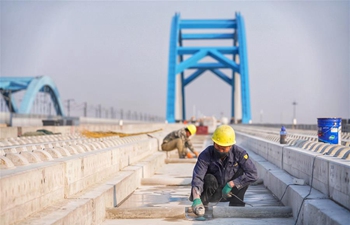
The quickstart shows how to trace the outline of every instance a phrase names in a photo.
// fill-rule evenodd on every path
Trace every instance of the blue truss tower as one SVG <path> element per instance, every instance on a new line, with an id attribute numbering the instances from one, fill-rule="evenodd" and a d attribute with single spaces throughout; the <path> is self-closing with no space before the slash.
<path id="1" fill-rule="evenodd" d="M 166 118 L 169 123 L 172 123 L 186 119 L 185 106 L 185 86 L 190 83 L 206 71 L 210 71 L 232 87 L 232 92 L 231 101 L 232 105 L 231 110 L 231 116 L 235 119 L 235 94 L 240 90 L 240 97 L 242 113 L 242 123 L 249 123 L 251 119 L 251 115 L 248 66 L 247 55 L 245 30 L 243 17 L 238 13 L 235 14 L 236 19 L 226 19 L 204 20 L 203 19 L 189 20 L 180 19 L 180 14 L 176 13 L 172 20 L 170 38 L 170 43 L 168 67 L 167 111 Z M 184 45 L 185 40 L 215 40 L 216 42 L 220 40 L 232 40 L 232 46 L 223 47 L 221 46 L 209 46 L 201 47 Z M 224 73 L 221 69 L 230 69 L 232 72 L 231 77 Z M 216 62 L 199 62 L 204 58 L 210 58 Z M 193 73 L 185 78 L 185 71 L 195 69 Z M 201 29 L 207 31 L 207 30 L 216 31 L 215 33 L 196 32 Z"/>
<path id="2" fill-rule="evenodd" d="M 44 76 L 40 76 L 36 77 L 0 77 L 0 92 L 2 95 L 10 112 L 14 113 L 23 114 L 30 114 L 33 103 L 36 98 L 37 93 L 41 92 L 48 93 L 52 100 L 57 115 L 61 116 L 65 116 L 59 93 L 57 88 L 53 81 L 50 77 Z M 22 90 L 26 91 L 23 99 L 21 103 L 20 107 L 18 107 L 14 98 L 10 95 Z"/>

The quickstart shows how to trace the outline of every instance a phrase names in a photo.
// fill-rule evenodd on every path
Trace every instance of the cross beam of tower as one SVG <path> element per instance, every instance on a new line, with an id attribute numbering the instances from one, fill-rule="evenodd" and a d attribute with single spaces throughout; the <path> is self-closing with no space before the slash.
<path id="1" fill-rule="evenodd" d="M 173 18 L 171 26 L 168 71 L 167 107 L 166 118 L 169 123 L 186 120 L 185 99 L 185 87 L 208 70 L 232 87 L 231 104 L 231 116 L 237 120 L 242 120 L 242 123 L 249 123 L 251 119 L 250 97 L 247 54 L 245 32 L 244 21 L 240 13 L 235 13 L 236 19 L 222 19 L 208 20 L 204 19 L 188 20 L 180 19 L 180 14 L 176 13 Z M 187 40 L 215 40 L 215 44 L 222 40 L 232 40 L 232 46 L 223 47 L 221 46 L 189 46 L 186 42 L 186 47 L 183 43 Z M 185 78 L 185 71 L 195 71 Z M 203 58 L 210 58 L 211 62 L 202 62 Z M 222 69 L 229 69 L 231 74 L 227 75 Z M 196 32 L 199 30 L 205 30 L 205 32 Z M 214 33 L 204 33 L 209 30 Z"/>

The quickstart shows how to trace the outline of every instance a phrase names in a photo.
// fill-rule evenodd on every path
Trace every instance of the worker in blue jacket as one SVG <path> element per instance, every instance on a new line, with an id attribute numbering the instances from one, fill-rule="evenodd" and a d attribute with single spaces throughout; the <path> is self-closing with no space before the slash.
<path id="1" fill-rule="evenodd" d="M 257 169 L 249 157 L 246 151 L 236 145 L 235 133 L 232 127 L 228 125 L 220 125 L 214 132 L 212 136 L 213 144 L 200 153 L 196 164 L 193 171 L 191 196 L 189 201 L 193 201 L 192 209 L 195 214 L 202 216 L 205 212 L 205 207 L 211 202 L 228 201 L 230 206 L 245 206 L 244 199 L 244 195 L 249 185 L 257 180 Z"/>

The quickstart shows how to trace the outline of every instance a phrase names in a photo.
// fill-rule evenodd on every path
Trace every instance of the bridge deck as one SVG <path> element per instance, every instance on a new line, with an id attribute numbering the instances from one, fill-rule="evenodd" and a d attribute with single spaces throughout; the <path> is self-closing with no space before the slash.
<path id="1" fill-rule="evenodd" d="M 109 210 L 110 218 L 118 218 L 118 220 L 112 219 L 107 219 L 102 225 L 119 224 L 191 224 L 200 222 L 198 221 L 191 221 L 183 217 L 171 217 L 172 213 L 166 215 L 162 210 L 167 208 L 175 214 L 179 210 L 185 212 L 185 207 L 191 206 L 191 202 L 188 199 L 191 187 L 190 185 L 194 163 L 190 163 L 185 159 L 181 164 L 181 160 L 176 163 L 170 163 L 166 164 L 161 168 L 151 177 L 142 180 L 142 185 L 124 202 L 113 211 L 113 209 Z M 247 203 L 246 208 L 257 212 L 263 207 L 275 206 L 276 207 L 283 206 L 260 181 L 255 185 L 251 185 L 248 189 L 244 201 Z M 293 217 L 285 218 L 251 218 L 254 216 L 244 215 L 249 218 L 210 218 L 205 224 L 230 224 L 234 223 L 243 224 L 294 224 Z M 194 142 L 195 148 L 199 151 L 203 150 L 204 146 L 209 143 L 198 135 Z M 209 210 L 213 210 L 214 207 L 228 207 L 228 202 L 220 202 L 215 206 L 215 203 L 209 203 Z M 130 213 L 126 214 L 122 209 L 136 213 Z M 147 218 L 141 218 L 147 212 Z M 173 157 L 174 152 L 168 157 Z M 203 146 L 200 142 L 204 142 Z"/>
<path id="2" fill-rule="evenodd" d="M 70 127 L 66 133 L 71 135 L 54 135 L 26 138 L 8 138 L 0 141 L 1 165 L 1 224 L 129 224 L 197 224 L 203 222 L 185 220 L 185 209 L 192 205 L 188 199 L 193 167 L 196 159 L 178 159 L 177 150 L 166 153 L 159 151 L 161 141 L 168 131 L 184 126 L 180 124 L 172 125 L 160 126 L 165 130 L 147 135 L 141 135 L 125 137 L 87 138 L 75 134 Z M 228 203 L 209 204 L 207 224 L 294 224 L 298 217 L 298 224 L 322 224 L 326 220 L 328 224 L 347 224 L 350 219 L 349 208 L 348 176 L 349 172 L 349 158 L 321 154 L 310 150 L 311 146 L 301 143 L 293 145 L 281 145 L 277 142 L 249 134 L 237 127 L 236 132 L 237 144 L 245 148 L 257 166 L 259 176 L 263 181 L 249 187 L 244 200 L 248 203 L 245 207 L 227 207 Z M 209 136 L 198 135 L 193 138 L 194 146 L 199 152 L 212 143 Z M 158 130 L 160 125 L 124 126 L 123 132 Z M 294 182 L 295 177 L 306 183 L 303 185 Z M 278 198 L 282 199 L 284 206 L 279 203 Z M 314 142 L 312 146 L 321 144 Z M 335 149 L 340 146 L 330 146 Z M 292 210 L 293 217 L 289 216 Z M 61 132 L 67 128 L 62 128 Z"/>

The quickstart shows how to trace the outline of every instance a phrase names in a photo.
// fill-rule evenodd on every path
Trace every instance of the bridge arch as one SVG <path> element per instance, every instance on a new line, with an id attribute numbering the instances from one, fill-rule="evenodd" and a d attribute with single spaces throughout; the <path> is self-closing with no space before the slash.
<path id="1" fill-rule="evenodd" d="M 64 110 L 58 90 L 55 84 L 51 78 L 47 76 L 39 76 L 37 77 L 0 77 L 0 90 L 10 112 L 22 114 L 29 114 L 30 112 L 37 94 L 40 92 L 46 93 L 50 95 L 55 110 L 57 115 L 65 116 Z M 20 106 L 18 107 L 13 97 L 11 97 L 12 94 L 25 89 L 25 94 L 23 98 Z"/>
<path id="2" fill-rule="evenodd" d="M 168 122 L 172 123 L 180 120 L 186 120 L 185 99 L 185 86 L 186 86 L 206 71 L 210 71 L 232 87 L 231 104 L 231 117 L 237 119 L 241 119 L 243 124 L 251 122 L 251 116 L 248 65 L 246 43 L 244 21 L 240 13 L 235 13 L 236 19 L 222 19 L 208 20 L 204 19 L 187 20 L 180 19 L 180 14 L 176 13 L 172 20 L 170 36 L 168 71 L 167 108 L 166 117 Z M 183 45 L 184 40 L 232 40 L 233 45 L 225 47 L 219 46 L 203 46 L 203 47 Z M 214 33 L 192 32 L 201 29 L 208 30 L 220 30 L 220 33 Z M 208 57 L 216 62 L 205 63 L 201 61 L 204 57 Z M 232 71 L 232 77 L 228 76 L 220 69 L 228 69 Z M 187 77 L 185 77 L 185 71 L 190 69 L 195 69 L 195 71 Z M 228 28 L 229 32 L 221 33 L 221 31 Z"/>

